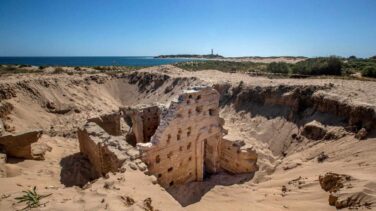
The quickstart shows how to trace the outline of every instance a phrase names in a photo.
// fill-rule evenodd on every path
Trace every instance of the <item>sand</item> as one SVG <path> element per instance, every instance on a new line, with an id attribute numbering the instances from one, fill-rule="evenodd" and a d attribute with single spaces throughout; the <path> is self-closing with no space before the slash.
<path id="1" fill-rule="evenodd" d="M 161 210 L 336 210 L 328 204 L 329 193 L 322 190 L 318 180 L 319 176 L 329 172 L 349 175 L 354 178 L 351 182 L 352 187 L 343 192 L 354 194 L 368 194 L 366 200 L 374 202 L 376 198 L 376 133 L 372 130 L 366 140 L 358 140 L 350 133 L 337 140 L 305 140 L 300 143 L 291 141 L 291 135 L 301 130 L 302 126 L 288 120 L 282 115 L 285 108 L 274 106 L 258 107 L 250 104 L 249 110 L 239 110 L 231 103 L 221 105 L 220 115 L 225 121 L 225 127 L 231 135 L 239 137 L 253 145 L 258 154 L 259 171 L 249 175 L 231 175 L 224 173 L 213 175 L 202 182 L 196 182 L 172 189 L 166 190 L 157 184 L 152 184 L 152 178 L 139 171 L 128 169 L 123 173 L 110 174 L 105 178 L 98 178 L 82 188 L 70 185 L 66 178 L 77 176 L 72 165 L 83 162 L 78 154 L 79 149 L 75 131 L 88 117 L 117 110 L 119 106 L 156 102 L 167 103 L 186 87 L 198 84 L 214 85 L 227 83 L 236 87 L 242 80 L 246 86 L 257 87 L 303 85 L 331 86 L 331 88 L 317 91 L 327 96 L 333 96 L 339 101 L 355 105 L 367 105 L 376 109 L 376 83 L 371 81 L 332 79 L 271 79 L 263 77 L 254 77 L 238 73 L 225 73 L 214 70 L 189 72 L 168 65 L 141 70 L 140 73 L 157 75 L 166 74 L 170 77 L 167 82 L 157 87 L 152 81 L 144 81 L 145 90 L 139 84 L 131 84 L 126 77 L 111 77 L 105 74 L 39 74 L 13 75 L 0 78 L 0 85 L 10 86 L 17 96 L 2 100 L 12 104 L 14 108 L 5 118 L 5 123 L 13 127 L 15 132 L 31 129 L 41 128 L 45 131 L 40 141 L 52 147 L 52 151 L 46 153 L 45 160 L 41 161 L 9 158 L 6 165 L 7 178 L 0 178 L 0 210 L 16 210 L 24 207 L 24 204 L 17 204 L 14 198 L 22 195 L 22 191 L 36 186 L 38 193 L 51 195 L 40 201 L 46 204 L 36 209 L 45 210 L 149 210 L 144 201 L 150 197 L 152 208 Z M 55 102 L 58 107 L 75 107 L 79 112 L 71 111 L 65 114 L 50 113 L 45 105 L 50 101 Z M 329 157 L 323 162 L 317 162 L 317 156 L 323 152 Z M 176 86 L 166 95 L 165 89 L 175 80 Z M 128 196 L 136 202 L 132 206 L 125 201 Z M 376 204 L 371 204 L 370 209 L 375 209 Z M 369 209 L 363 206 L 359 209 Z"/>

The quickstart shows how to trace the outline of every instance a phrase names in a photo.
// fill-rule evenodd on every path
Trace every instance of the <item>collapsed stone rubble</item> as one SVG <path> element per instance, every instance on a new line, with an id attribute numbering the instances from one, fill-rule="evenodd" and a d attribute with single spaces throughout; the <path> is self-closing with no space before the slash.
<path id="1" fill-rule="evenodd" d="M 91 119 L 82 127 L 78 131 L 78 137 L 80 145 L 80 151 L 87 156 L 94 167 L 102 175 L 111 172 L 120 171 L 128 166 L 132 169 L 138 169 L 156 177 L 160 186 L 169 187 L 178 184 L 183 184 L 193 181 L 202 181 L 205 174 L 211 174 L 226 171 L 234 174 L 243 173 L 249 173 L 257 171 L 257 155 L 253 148 L 237 137 L 226 136 L 226 132 L 222 127 L 224 121 L 219 116 L 219 94 L 215 89 L 208 87 L 195 87 L 183 92 L 177 99 L 172 101 L 168 106 L 154 104 L 120 108 L 119 112 L 98 118 Z M 120 118 L 124 118 L 130 128 L 127 134 L 119 134 L 120 128 Z"/>

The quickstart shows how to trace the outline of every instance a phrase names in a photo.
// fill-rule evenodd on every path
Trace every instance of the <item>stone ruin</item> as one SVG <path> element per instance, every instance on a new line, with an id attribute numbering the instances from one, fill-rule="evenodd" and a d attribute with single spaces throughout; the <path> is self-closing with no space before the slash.
<path id="1" fill-rule="evenodd" d="M 115 113 L 89 119 L 87 123 L 77 131 L 81 152 L 87 156 L 99 175 L 104 175 L 109 172 L 123 171 L 128 167 L 141 170 L 150 175 L 154 175 L 160 185 L 166 188 L 174 185 L 183 184 L 193 181 L 202 181 L 205 174 L 211 174 L 225 171 L 234 174 L 255 172 L 258 168 L 256 164 L 258 156 L 251 146 L 236 137 L 227 136 L 227 131 L 223 129 L 224 120 L 219 117 L 219 94 L 215 89 L 208 87 L 195 87 L 183 92 L 177 99 L 170 102 L 169 106 L 155 104 L 121 108 Z M 121 122 L 126 122 L 129 128 L 126 134 L 121 134 Z"/>
<path id="2" fill-rule="evenodd" d="M 0 178 L 7 177 L 7 174 L 5 166 L 8 157 L 20 159 L 25 159 L 44 160 L 44 156 L 47 151 L 51 151 L 51 147 L 44 143 L 38 143 L 39 138 L 42 136 L 43 132 L 41 129 L 20 132 L 13 134 L 6 132 L 2 131 L 2 123 L 0 118 Z"/>

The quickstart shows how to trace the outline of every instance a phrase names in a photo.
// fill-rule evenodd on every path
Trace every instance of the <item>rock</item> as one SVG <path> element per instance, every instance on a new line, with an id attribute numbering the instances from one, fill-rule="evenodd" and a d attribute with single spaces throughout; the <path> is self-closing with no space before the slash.
<path id="1" fill-rule="evenodd" d="M 119 170 L 119 172 L 123 173 L 126 172 L 126 169 L 123 165 Z"/>
<path id="2" fill-rule="evenodd" d="M 338 174 L 329 172 L 330 173 L 327 173 L 323 176 L 320 175 L 319 178 L 320 185 L 322 189 L 328 192 L 336 192 L 340 189 L 344 187 L 344 183 L 347 181 L 351 180 L 351 177 L 347 175 Z"/>
<path id="3" fill-rule="evenodd" d="M 105 181 L 104 186 L 102 186 L 106 189 L 112 189 L 114 186 L 114 181 Z"/>
<path id="4" fill-rule="evenodd" d="M 50 132 L 48 132 L 50 137 L 54 137 L 57 136 L 57 132 L 52 126 L 51 129 L 48 131 Z"/>
<path id="5" fill-rule="evenodd" d="M 145 211 L 154 211 L 154 207 L 152 205 L 152 200 L 149 196 L 149 198 L 146 198 L 143 202 L 143 207 Z"/>
<path id="6" fill-rule="evenodd" d="M 327 159 L 329 157 L 323 152 L 322 152 L 318 155 L 317 160 L 319 163 L 320 163 Z"/>
<path id="7" fill-rule="evenodd" d="M 308 123 L 304 125 L 303 131 L 302 134 L 304 136 L 307 138 L 314 140 L 320 140 L 324 138 L 327 132 L 327 130 L 324 125 L 315 120 L 313 121 Z"/>
<path id="8" fill-rule="evenodd" d="M 128 155 L 129 155 L 131 160 L 134 160 L 140 158 L 140 151 L 136 149 L 131 148 L 131 149 L 126 152 L 127 154 Z"/>
<path id="9" fill-rule="evenodd" d="M 366 139 L 366 138 L 368 134 L 367 130 L 365 128 L 361 128 L 357 133 L 355 136 L 355 138 L 359 139 L 360 140 Z"/>
<path id="10" fill-rule="evenodd" d="M 361 181 L 359 180 L 355 181 L 356 179 L 347 175 L 332 173 L 327 173 L 323 176 L 319 176 L 320 185 L 322 189 L 330 193 L 328 200 L 329 204 L 336 207 L 338 209 L 347 208 L 351 208 L 356 209 L 362 207 L 366 208 L 371 209 L 371 205 L 376 203 L 375 191 L 371 187 L 372 187 L 372 183 Z M 354 187 L 353 184 L 355 184 L 359 187 Z"/>
<path id="11" fill-rule="evenodd" d="M 57 104 L 53 102 L 50 101 L 46 103 L 46 107 L 48 112 L 58 114 L 65 114 L 71 111 L 72 111 L 74 106 L 69 105 L 65 104 Z"/>
<path id="12" fill-rule="evenodd" d="M 301 165 L 301 163 L 293 162 L 289 162 L 287 163 L 283 166 L 283 170 L 287 171 L 288 170 L 293 169 Z"/>
<path id="13" fill-rule="evenodd" d="M 338 209 L 350 206 L 349 201 L 350 200 L 345 200 L 346 202 L 342 200 L 338 200 L 339 198 L 339 194 L 340 190 L 344 187 L 347 182 L 351 180 L 351 177 L 347 175 L 338 174 L 328 172 L 330 173 L 327 173 L 323 176 L 320 175 L 319 178 L 320 185 L 322 189 L 330 193 L 328 200 L 329 205 L 334 206 Z"/>
<path id="14" fill-rule="evenodd" d="M 134 203 L 135 205 L 135 200 L 132 198 L 128 196 L 123 196 L 119 197 L 121 198 L 124 204 L 128 207 L 133 205 Z"/>
<path id="15" fill-rule="evenodd" d="M 11 134 L 0 137 L 0 145 L 2 145 L 7 155 L 13 157 L 29 159 L 34 159 L 33 155 L 32 150 L 31 144 L 37 142 L 39 138 L 40 138 L 42 134 L 42 130 L 36 130 L 34 131 L 24 132 L 15 134 Z"/>
<path id="16" fill-rule="evenodd" d="M 281 190 L 283 193 L 287 192 L 287 188 L 284 184 L 281 189 Z"/>
<path id="17" fill-rule="evenodd" d="M 32 151 L 31 149 L 32 157 L 36 160 L 44 160 L 44 156 L 47 151 L 49 152 L 53 149 L 50 146 L 44 143 L 34 143 L 36 144 L 32 144 Z"/>
<path id="18" fill-rule="evenodd" d="M 6 123 L 4 123 L 4 127 L 5 131 L 11 133 L 15 131 L 15 127 L 10 125 Z"/>
<path id="19" fill-rule="evenodd" d="M 131 163 L 128 164 L 131 169 L 136 170 L 137 170 L 137 165 L 131 162 Z"/>
<path id="20" fill-rule="evenodd" d="M 54 102 L 50 101 L 46 103 L 46 107 L 49 109 L 54 110 L 52 109 L 56 109 L 56 104 Z"/>
<path id="21" fill-rule="evenodd" d="M 335 206 L 336 203 L 338 199 L 338 197 L 331 194 L 330 193 L 328 200 L 330 206 Z"/>
<path id="22" fill-rule="evenodd" d="M 323 139 L 328 140 L 336 140 L 345 136 L 347 133 L 343 127 L 332 127 L 328 129 Z"/>
<path id="23" fill-rule="evenodd" d="M 146 171 L 147 169 L 147 168 L 146 164 L 142 162 L 143 163 L 137 163 L 138 169 L 141 171 Z"/>
<path id="24" fill-rule="evenodd" d="M 157 184 L 158 182 L 157 178 L 153 175 L 150 176 L 150 177 L 152 184 Z"/>

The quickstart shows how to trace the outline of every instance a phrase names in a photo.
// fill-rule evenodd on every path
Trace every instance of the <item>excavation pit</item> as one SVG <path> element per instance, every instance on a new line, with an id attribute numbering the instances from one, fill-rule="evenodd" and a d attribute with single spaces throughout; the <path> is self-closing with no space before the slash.
<path id="1" fill-rule="evenodd" d="M 257 171 L 257 155 L 252 146 L 237 138 L 226 135 L 227 131 L 222 128 L 223 121 L 219 116 L 219 94 L 214 88 L 206 87 L 196 87 L 186 90 L 176 99 L 170 102 L 168 106 L 155 104 L 121 108 L 118 112 L 89 119 L 87 123 L 78 130 L 78 135 L 80 150 L 89 160 L 98 174 L 103 176 L 110 172 L 116 172 L 128 166 L 143 171 L 149 175 L 154 175 L 161 186 L 167 189 L 172 193 L 179 192 L 175 187 L 193 182 L 201 182 L 210 175 L 227 172 L 233 174 L 250 174 Z M 129 131 L 125 134 L 120 134 L 120 118 L 129 124 Z"/>

